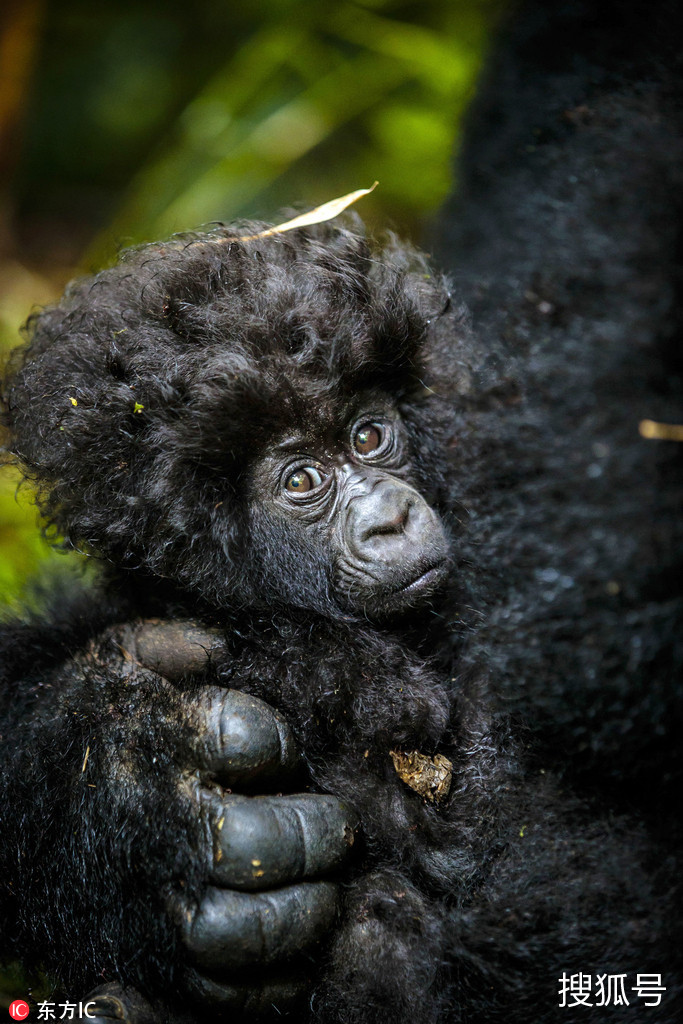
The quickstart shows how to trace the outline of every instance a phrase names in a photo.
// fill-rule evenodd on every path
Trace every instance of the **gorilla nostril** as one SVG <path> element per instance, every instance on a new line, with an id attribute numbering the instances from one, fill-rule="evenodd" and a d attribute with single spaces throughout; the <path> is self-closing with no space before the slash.
<path id="1" fill-rule="evenodd" d="M 390 513 L 385 517 L 377 517 L 376 521 L 366 525 L 361 534 L 360 540 L 364 543 L 374 536 L 383 535 L 402 534 L 405 529 L 413 503 L 412 498 L 406 498 L 399 509 L 392 509 L 393 517 L 390 518 Z"/>

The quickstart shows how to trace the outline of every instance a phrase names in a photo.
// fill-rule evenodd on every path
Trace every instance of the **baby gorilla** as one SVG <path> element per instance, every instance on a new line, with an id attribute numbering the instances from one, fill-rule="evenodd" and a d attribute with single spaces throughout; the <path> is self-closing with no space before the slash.
<path id="1" fill-rule="evenodd" d="M 196 996 L 232 1013 L 236 978 L 251 959 L 276 963 L 294 926 L 323 960 L 304 1012 L 324 1023 L 551 1020 L 555 999 L 528 981 L 542 963 L 545 989 L 569 966 L 643 970 L 634 922 L 647 920 L 653 949 L 660 903 L 644 870 L 647 841 L 617 821 L 593 822 L 542 773 L 523 774 L 504 715 L 489 692 L 487 665 L 473 667 L 464 655 L 478 616 L 477 574 L 459 550 L 466 451 L 482 445 L 463 428 L 463 415 L 496 383 L 460 309 L 420 254 L 392 239 L 373 251 L 359 231 L 329 225 L 260 237 L 261 225 L 243 224 L 129 252 L 116 267 L 73 285 L 60 305 L 37 315 L 5 390 L 11 445 L 35 485 L 44 518 L 74 546 L 94 552 L 109 565 L 80 633 L 87 654 L 55 661 L 49 671 L 25 670 L 10 718 L 18 749 L 5 797 L 24 817 L 9 841 L 12 900 L 4 914 L 21 937 L 17 945 L 81 986 L 116 977 L 152 1000 L 174 991 L 187 1000 L 177 1019 L 206 1020 Z M 321 826 L 305 879 L 340 866 L 357 812 L 362 834 L 344 881 L 338 928 L 328 949 L 319 940 L 334 911 L 334 886 L 306 881 L 264 898 L 280 922 L 274 939 L 255 936 L 256 918 L 235 933 L 236 893 L 215 883 L 227 861 L 232 888 L 257 889 L 265 867 L 256 851 L 235 883 L 234 857 L 248 826 L 225 795 L 235 776 L 222 777 L 204 751 L 196 773 L 186 771 L 180 808 L 175 755 L 187 746 L 182 713 L 200 680 L 216 696 L 239 691 L 277 707 L 303 752 L 314 793 L 289 798 L 309 829 L 327 812 L 332 840 Z M 162 685 L 131 657 L 127 676 L 117 668 L 127 639 L 120 622 L 191 617 L 219 638 L 203 671 Z M 306 820 L 306 800 L 327 800 Z M 186 813 L 190 801 L 199 801 L 201 816 Z M 40 907 L 40 924 L 21 906 Z M 198 970 L 183 969 L 186 949 Z"/>

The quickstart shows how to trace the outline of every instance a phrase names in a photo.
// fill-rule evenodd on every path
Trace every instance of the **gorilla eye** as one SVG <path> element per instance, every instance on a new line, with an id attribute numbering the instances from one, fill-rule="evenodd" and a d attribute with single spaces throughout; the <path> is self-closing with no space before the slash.
<path id="1" fill-rule="evenodd" d="M 322 477 L 320 472 L 314 467 L 306 467 L 297 470 L 287 478 L 285 485 L 287 491 L 294 494 L 302 494 L 318 488 L 322 483 Z"/>
<path id="2" fill-rule="evenodd" d="M 355 434 L 353 441 L 354 448 L 360 455 L 368 455 L 379 449 L 382 445 L 384 440 L 384 430 L 379 424 L 373 423 L 365 423 L 358 428 Z"/>

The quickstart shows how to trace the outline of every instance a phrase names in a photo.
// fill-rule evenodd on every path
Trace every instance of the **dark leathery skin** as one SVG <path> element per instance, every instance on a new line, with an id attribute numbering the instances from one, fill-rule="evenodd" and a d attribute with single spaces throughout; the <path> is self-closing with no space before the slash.
<path id="1" fill-rule="evenodd" d="M 215 884 L 243 891 L 259 891 L 330 873 L 341 866 L 354 842 L 354 829 L 357 823 L 355 813 L 332 796 L 321 794 L 249 797 L 238 795 L 227 795 L 221 800 L 215 793 L 203 791 L 199 796 L 210 823 L 210 831 L 214 838 L 214 860 L 212 879 Z"/>
<path id="2" fill-rule="evenodd" d="M 337 906 L 337 886 L 327 882 L 305 882 L 262 893 L 247 893 L 210 887 L 198 910 L 188 910 L 182 925 L 186 946 L 201 967 L 208 972 L 228 971 L 251 966 L 256 963 L 266 965 L 288 958 L 313 945 L 325 935 L 334 919 Z"/>
<path id="3" fill-rule="evenodd" d="M 217 686 L 206 686 L 189 698 L 188 717 L 195 727 L 189 736 L 189 754 L 196 765 L 213 773 L 216 777 L 230 786 L 279 779 L 300 768 L 300 756 L 288 725 L 280 714 L 260 699 L 235 690 L 227 690 Z"/>
<path id="4" fill-rule="evenodd" d="M 129 653 L 136 661 L 167 679 L 173 681 L 183 676 L 203 671 L 212 657 L 223 652 L 224 646 L 220 630 L 201 626 L 191 621 L 172 621 L 148 619 L 137 625 L 132 631 L 129 641 Z"/>

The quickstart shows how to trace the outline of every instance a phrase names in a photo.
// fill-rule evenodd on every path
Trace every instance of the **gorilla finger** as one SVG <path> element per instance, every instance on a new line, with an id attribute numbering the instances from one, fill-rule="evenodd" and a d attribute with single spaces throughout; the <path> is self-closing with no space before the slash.
<path id="1" fill-rule="evenodd" d="M 221 1010 L 229 1014 L 228 1020 L 234 1020 L 234 1014 L 240 1013 L 240 1019 L 260 1019 L 265 1015 L 272 1016 L 288 1009 L 310 991 L 314 984 L 309 961 L 308 971 L 287 969 L 286 973 L 273 974 L 270 978 L 261 970 L 245 981 L 244 972 L 240 972 L 240 981 L 219 981 L 206 977 L 190 968 L 185 975 L 185 985 L 188 992 L 203 1004 L 212 1007 L 219 1020 L 223 1019 Z"/>
<path id="2" fill-rule="evenodd" d="M 203 800 L 207 812 L 214 841 L 214 862 L 211 878 L 216 885 L 248 891 L 270 889 L 329 872 L 340 866 L 346 858 L 354 841 L 358 820 L 356 813 L 333 796 L 322 794 L 306 794 L 254 797 L 232 796 L 222 799 L 210 792 Z"/>
<path id="3" fill-rule="evenodd" d="M 281 783 L 283 775 L 295 773 L 301 766 L 301 760 L 290 727 L 282 716 L 262 700 L 235 690 L 229 690 L 216 686 L 205 686 L 196 691 L 181 695 L 181 709 L 191 727 L 186 733 L 185 743 L 186 767 L 203 769 L 211 772 L 219 779 L 230 785 L 274 779 Z"/>
<path id="4" fill-rule="evenodd" d="M 182 931 L 184 942 L 196 965 L 207 971 L 225 971 L 257 965 L 265 965 L 289 958 L 319 941 L 330 928 L 335 918 L 337 903 L 337 886 L 327 882 L 305 882 L 264 893 L 249 893 L 210 888 L 198 908 L 187 910 L 182 919 Z"/>
<path id="5" fill-rule="evenodd" d="M 161 1015 L 133 989 L 124 989 L 118 982 L 112 982 L 99 987 L 82 1000 L 83 1008 L 83 1020 L 89 1020 L 95 1024 L 110 1024 L 113 1020 L 123 1024 L 164 1024 L 168 1020 Z"/>
<path id="6" fill-rule="evenodd" d="M 221 631 L 203 627 L 192 621 L 146 620 L 132 628 L 132 635 L 129 640 L 131 656 L 142 666 L 170 680 L 175 680 L 185 675 L 199 672 L 205 669 L 212 657 L 225 652 Z"/>

